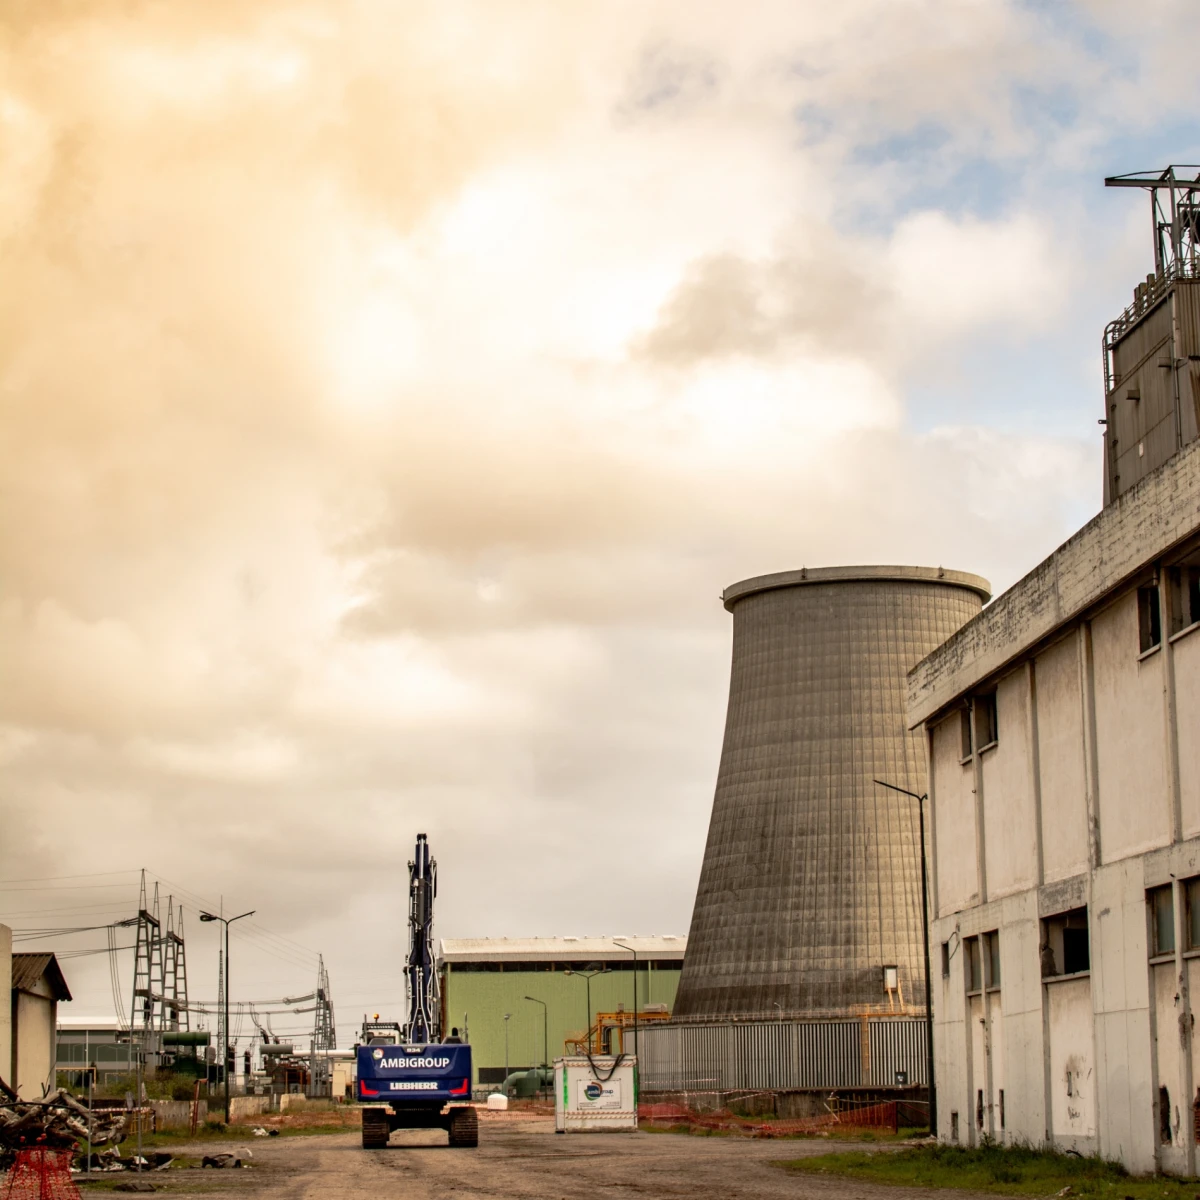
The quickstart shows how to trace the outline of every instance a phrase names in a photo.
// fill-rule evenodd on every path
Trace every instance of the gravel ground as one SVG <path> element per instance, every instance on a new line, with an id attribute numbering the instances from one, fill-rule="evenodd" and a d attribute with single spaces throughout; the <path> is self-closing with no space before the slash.
<path id="1" fill-rule="evenodd" d="M 771 1200 L 802 1197 L 922 1200 L 936 1194 L 916 1189 L 896 1189 L 829 1177 L 790 1174 L 771 1164 L 779 1160 L 845 1149 L 882 1149 L 879 1145 L 809 1140 L 769 1140 L 642 1133 L 554 1135 L 552 1117 L 521 1118 L 482 1119 L 478 1150 L 450 1150 L 441 1131 L 396 1132 L 387 1150 L 362 1151 L 358 1133 L 251 1140 L 253 1168 L 239 1171 L 187 1170 L 148 1176 L 165 1193 L 178 1198 L 223 1195 L 295 1200 L 380 1199 L 390 1197 L 483 1197 L 510 1200 L 567 1200 L 624 1197 L 654 1200 L 679 1197 Z M 210 1142 L 180 1151 L 206 1153 L 248 1146 L 242 1142 L 218 1146 Z M 99 1189 L 85 1185 L 84 1196 Z"/>

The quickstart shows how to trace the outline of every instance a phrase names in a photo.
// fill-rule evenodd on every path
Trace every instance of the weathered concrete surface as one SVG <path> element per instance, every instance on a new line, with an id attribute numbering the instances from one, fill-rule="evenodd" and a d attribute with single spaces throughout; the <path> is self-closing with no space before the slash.
<path id="1" fill-rule="evenodd" d="M 880 1149 L 877 1145 L 822 1141 L 776 1141 L 640 1133 L 555 1136 L 552 1118 L 482 1122 L 478 1150 L 449 1150 L 441 1132 L 395 1133 L 388 1150 L 363 1152 L 357 1134 L 257 1140 L 253 1145 L 255 1166 L 251 1170 L 194 1172 L 154 1177 L 155 1184 L 165 1181 L 171 1194 L 181 1198 L 219 1194 L 287 1200 L 376 1200 L 380 1197 L 465 1195 L 508 1200 L 593 1200 L 597 1196 L 658 1200 L 662 1198 L 720 1196 L 724 1200 L 794 1200 L 802 1196 L 835 1200 L 920 1200 L 945 1199 L 949 1193 L 884 1187 L 832 1177 L 791 1174 L 773 1165 L 776 1161 L 846 1149 Z"/>
<path id="2" fill-rule="evenodd" d="M 913 729 L 1092 606 L 1200 527 L 1200 441 L 1186 447 L 1170 462 L 1106 508 L 1038 566 L 913 668 L 908 677 L 907 720 Z"/>

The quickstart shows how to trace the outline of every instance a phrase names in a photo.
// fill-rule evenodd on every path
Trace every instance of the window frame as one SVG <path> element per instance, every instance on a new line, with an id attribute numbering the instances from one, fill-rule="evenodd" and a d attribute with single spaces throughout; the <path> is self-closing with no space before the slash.
<path id="1" fill-rule="evenodd" d="M 1137 588 L 1138 629 L 1139 633 L 1139 655 L 1148 655 L 1159 649 L 1162 643 L 1161 608 L 1159 593 L 1159 585 L 1157 583 Z"/>
<path id="2" fill-rule="evenodd" d="M 1174 925 L 1174 904 L 1173 885 L 1167 884 L 1152 888 L 1146 890 L 1147 911 L 1149 924 L 1149 957 L 1151 961 L 1173 959 L 1176 953 L 1176 943 Z M 1164 917 L 1167 923 L 1166 932 L 1168 936 L 1164 941 Z"/>

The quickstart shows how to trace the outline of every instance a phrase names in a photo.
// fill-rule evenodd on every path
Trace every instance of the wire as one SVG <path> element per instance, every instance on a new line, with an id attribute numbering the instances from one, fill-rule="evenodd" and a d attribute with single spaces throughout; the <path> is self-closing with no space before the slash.
<path id="1" fill-rule="evenodd" d="M 47 876 L 26 878 L 0 879 L 0 884 L 17 883 L 35 883 L 53 880 L 109 877 L 117 875 L 135 875 L 139 872 L 135 869 L 126 869 L 124 870 L 54 876 Z"/>

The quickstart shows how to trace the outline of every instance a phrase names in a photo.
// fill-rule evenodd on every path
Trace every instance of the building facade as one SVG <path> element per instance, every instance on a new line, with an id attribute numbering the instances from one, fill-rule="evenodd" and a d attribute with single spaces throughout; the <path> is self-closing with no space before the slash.
<path id="1" fill-rule="evenodd" d="M 1132 1170 L 1196 1173 L 1195 1096 L 1200 1079 L 1190 997 L 1200 975 L 1200 443 L 1193 442 L 1122 494 L 1063 546 L 917 666 L 909 676 L 908 720 L 926 736 L 932 821 L 931 923 L 939 1136 L 949 1141 L 1022 1140 L 1119 1158 Z"/>
<path id="2" fill-rule="evenodd" d="M 635 985 L 639 1011 L 669 1012 L 674 1004 L 687 938 L 665 935 L 648 937 L 598 937 L 441 939 L 439 955 L 444 1034 L 455 1027 L 472 1042 L 475 1087 L 499 1086 L 507 1073 L 529 1070 L 564 1054 L 565 1039 L 583 1037 L 601 1013 L 633 1012 Z"/>

